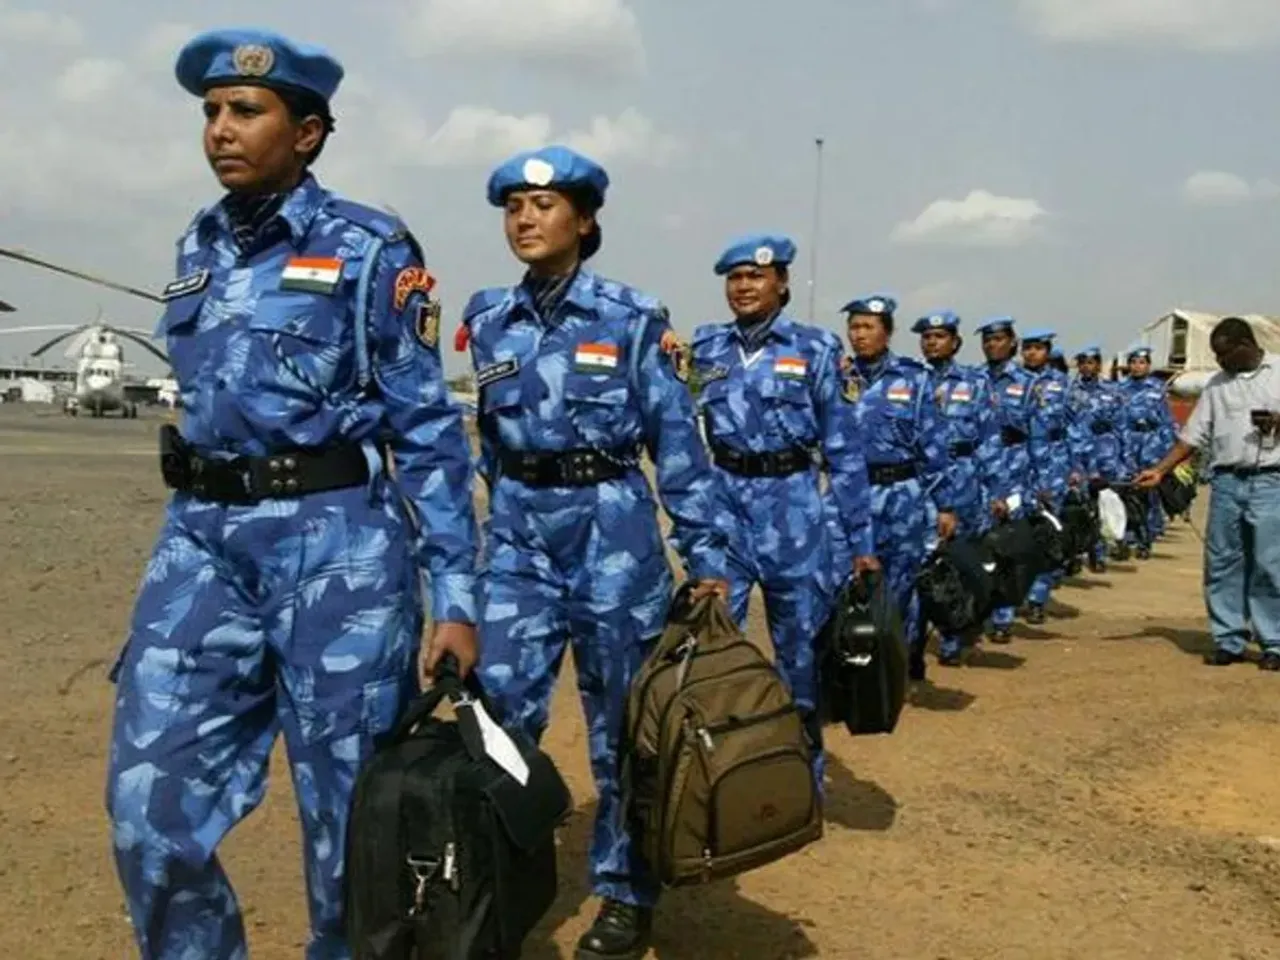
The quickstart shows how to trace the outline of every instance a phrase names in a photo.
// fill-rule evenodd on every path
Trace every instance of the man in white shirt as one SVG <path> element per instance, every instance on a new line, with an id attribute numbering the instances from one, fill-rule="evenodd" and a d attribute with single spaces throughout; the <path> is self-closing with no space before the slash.
<path id="1" fill-rule="evenodd" d="M 1262 351 L 1248 322 L 1231 316 L 1216 324 L 1209 340 L 1221 370 L 1209 380 L 1174 449 L 1155 466 L 1138 474 L 1137 483 L 1154 488 L 1165 474 L 1199 450 L 1207 451 L 1212 479 L 1204 568 L 1205 597 L 1216 650 L 1205 661 L 1215 667 L 1241 662 L 1251 634 L 1262 648 L 1261 669 L 1280 672 L 1280 356 Z"/>

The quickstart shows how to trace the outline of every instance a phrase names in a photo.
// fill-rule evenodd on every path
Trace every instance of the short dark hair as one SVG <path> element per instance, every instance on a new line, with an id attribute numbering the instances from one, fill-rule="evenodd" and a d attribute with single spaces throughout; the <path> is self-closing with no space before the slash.
<path id="1" fill-rule="evenodd" d="M 272 88 L 284 103 L 292 119 L 296 122 L 300 123 L 310 116 L 318 116 L 323 124 L 323 132 L 320 142 L 306 159 L 305 166 L 313 164 L 322 152 L 329 136 L 333 131 L 336 125 L 327 102 L 312 92 L 298 88 L 277 86 Z"/>
<path id="2" fill-rule="evenodd" d="M 866 311 L 853 311 L 848 314 L 846 318 L 846 324 L 852 323 L 855 317 L 862 315 L 873 317 L 881 323 L 882 327 L 888 335 L 892 336 L 894 329 L 894 317 L 892 313 L 887 312 L 877 313 L 873 313 Z"/>
<path id="3" fill-rule="evenodd" d="M 1233 316 L 1225 318 L 1217 323 L 1211 332 L 1210 340 L 1219 342 L 1231 347 L 1243 345 L 1257 346 L 1257 340 L 1252 326 L 1242 318 Z"/>

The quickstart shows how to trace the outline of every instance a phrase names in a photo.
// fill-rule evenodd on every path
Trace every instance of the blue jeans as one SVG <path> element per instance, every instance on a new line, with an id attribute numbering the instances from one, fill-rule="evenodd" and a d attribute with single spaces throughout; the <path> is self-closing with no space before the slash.
<path id="1" fill-rule="evenodd" d="M 1266 652 L 1280 653 L 1280 472 L 1244 477 L 1221 473 L 1212 478 L 1204 570 L 1204 591 L 1214 642 L 1219 649 L 1242 654 L 1252 633 Z"/>

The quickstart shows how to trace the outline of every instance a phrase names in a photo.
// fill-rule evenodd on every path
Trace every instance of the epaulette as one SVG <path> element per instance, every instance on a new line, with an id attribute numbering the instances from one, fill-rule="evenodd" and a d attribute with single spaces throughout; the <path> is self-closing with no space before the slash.
<path id="1" fill-rule="evenodd" d="M 425 262 L 425 257 L 421 246 L 400 217 L 388 211 L 355 202 L 339 196 L 330 196 L 323 205 L 324 212 L 356 224 L 389 244 L 404 241 L 409 245 L 414 256 L 420 261 Z"/>
<path id="2" fill-rule="evenodd" d="M 462 323 L 468 325 L 479 316 L 496 308 L 506 301 L 512 295 L 509 287 L 492 287 L 482 289 L 473 293 L 467 302 L 463 310 Z"/>
<path id="3" fill-rule="evenodd" d="M 643 292 L 626 284 L 596 275 L 595 280 L 595 292 L 597 297 L 608 300 L 621 306 L 669 319 L 669 312 L 658 298 Z"/>
<path id="4" fill-rule="evenodd" d="M 898 354 L 896 357 L 897 365 L 905 372 L 918 373 L 927 371 L 926 365 L 921 361 L 909 356 Z"/>
<path id="5" fill-rule="evenodd" d="M 730 324 L 726 322 L 714 322 L 700 325 L 695 328 L 691 340 L 691 344 L 696 345 L 708 342 L 725 333 L 729 329 Z"/>

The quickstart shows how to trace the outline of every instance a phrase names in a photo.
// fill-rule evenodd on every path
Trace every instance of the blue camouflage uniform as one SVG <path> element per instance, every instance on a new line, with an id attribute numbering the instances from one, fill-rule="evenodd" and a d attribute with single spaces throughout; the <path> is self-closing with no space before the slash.
<path id="1" fill-rule="evenodd" d="M 957 517 L 956 538 L 977 539 L 990 527 L 990 491 L 1004 486 L 1000 475 L 1003 453 L 997 421 L 990 395 L 990 383 L 982 370 L 960 364 L 953 358 L 927 366 L 935 402 L 945 423 L 947 445 L 950 462 L 949 480 L 952 504 Z M 911 330 L 918 335 L 937 328 L 957 334 L 960 319 L 953 311 L 941 311 L 918 319 Z M 944 633 L 940 639 L 939 656 L 947 660 L 959 654 L 963 637 Z"/>
<path id="2" fill-rule="evenodd" d="M 701 387 L 698 399 L 708 441 L 730 503 L 726 534 L 740 534 L 731 561 L 732 609 L 736 620 L 745 627 L 751 590 L 757 583 L 762 588 L 776 660 L 801 710 L 811 718 L 817 692 L 813 642 L 831 613 L 834 595 L 851 573 L 852 557 L 872 555 L 871 504 L 855 404 L 841 395 L 841 344 L 833 333 L 798 322 L 781 312 L 773 316 L 698 326 L 691 343 L 691 358 Z M 787 266 L 795 256 L 795 245 L 788 237 L 748 236 L 732 243 L 713 267 L 721 277 L 743 264 Z M 824 499 L 819 478 L 824 461 L 829 479 L 829 499 Z M 814 753 L 817 782 L 822 783 L 821 751 Z M 812 718 L 808 726 L 817 744 L 821 727 Z M 829 530 L 823 519 L 829 512 L 837 521 Z M 841 555 L 843 566 L 834 566 L 834 555 Z M 840 545 L 829 542 L 838 533 Z"/>
<path id="3" fill-rule="evenodd" d="M 989 395 L 1000 446 L 999 465 L 993 474 L 993 487 L 988 490 L 988 504 L 1005 500 L 1011 507 L 1008 519 L 1016 519 L 1033 506 L 1034 492 L 1029 443 L 1029 404 L 1031 396 L 1031 375 L 1015 363 L 1012 358 L 998 364 L 988 362 L 983 372 L 989 384 Z M 1001 607 L 992 612 L 993 635 L 998 640 L 1007 639 L 1015 614 L 1015 608 Z M 976 328 L 976 332 L 983 337 L 1007 331 L 1013 334 L 1016 324 L 1012 317 L 1003 316 L 988 319 Z"/>
<path id="4" fill-rule="evenodd" d="M 337 197 L 310 176 L 247 219 L 234 194 L 200 213 L 178 241 L 176 272 L 160 323 L 181 395 L 183 458 L 200 455 L 201 471 L 172 496 L 137 598 L 128 638 L 112 674 L 118 684 L 107 788 L 116 862 L 143 958 L 245 958 L 248 950 L 237 900 L 215 854 L 222 837 L 258 805 L 266 790 L 268 758 L 279 731 L 284 734 L 302 826 L 311 933 L 306 955 L 313 960 L 349 957 L 343 934 L 344 843 L 352 785 L 379 734 L 389 729 L 416 688 L 415 658 L 424 621 L 420 573 L 426 573 L 434 619 L 472 623 L 476 534 L 470 502 L 470 469 L 461 413 L 448 401 L 436 339 L 438 307 L 426 297 L 430 284 L 417 244 L 396 218 Z M 194 95 L 211 83 L 278 82 L 329 99 L 342 68 L 323 51 L 259 31 L 221 31 L 195 38 L 177 58 L 177 78 Z M 350 485 L 303 494 L 310 460 L 321 451 L 344 450 Z M 253 477 L 266 499 L 242 498 L 210 485 L 234 466 L 242 494 Z M 384 449 L 394 464 L 394 478 L 382 467 Z"/>
<path id="5" fill-rule="evenodd" d="M 665 626 L 673 585 L 651 488 L 639 466 L 642 448 L 653 459 L 662 504 L 673 521 L 673 543 L 692 579 L 725 579 L 726 538 L 712 521 L 723 499 L 697 430 L 695 410 L 671 342 L 669 315 L 657 299 L 582 267 L 550 289 L 529 275 L 516 287 L 484 289 L 472 295 L 463 313 L 480 397 L 481 471 L 491 490 L 482 577 L 480 677 L 507 725 L 538 741 L 548 724 L 553 687 L 570 641 L 588 730 L 590 761 L 600 798 L 589 857 L 593 890 L 604 898 L 643 907 L 654 905 L 659 890 L 627 831 L 618 777 L 621 724 L 632 679 Z M 513 157 L 493 171 L 488 186 L 488 202 L 499 207 L 510 190 L 529 187 L 589 190 L 602 204 L 609 178 L 596 163 L 563 147 L 550 147 Z"/>
<path id="6" fill-rule="evenodd" d="M 1117 384 L 1094 377 L 1090 378 L 1078 377 L 1071 384 L 1070 400 L 1078 426 L 1079 448 L 1077 456 L 1093 490 L 1097 490 L 1128 479 L 1125 469 L 1123 436 L 1121 426 L 1124 415 L 1124 397 Z M 1100 345 L 1090 344 L 1076 352 L 1076 359 L 1101 359 L 1102 351 Z M 1091 561 L 1096 569 L 1105 563 L 1106 544 L 1100 537 L 1095 544 Z"/>
<path id="7" fill-rule="evenodd" d="M 937 406 L 929 372 L 923 363 L 888 351 L 874 361 L 855 357 L 846 369 L 845 395 L 857 398 L 871 493 L 875 551 L 884 569 L 886 581 L 902 612 L 906 640 L 914 655 L 919 657 L 924 639 L 915 580 L 935 538 L 937 513 L 953 511 L 954 502 L 949 475 L 948 426 Z M 853 299 L 841 311 L 847 315 L 892 316 L 897 304 L 893 297 L 879 294 Z"/>
<path id="8" fill-rule="evenodd" d="M 1083 473 L 1079 458 L 1079 436 L 1069 399 L 1069 385 L 1067 376 L 1047 363 L 1041 369 L 1027 371 L 1032 377 L 1028 407 L 1029 445 L 1033 479 L 1032 490 L 1039 502 L 1055 514 L 1061 509 L 1070 477 Z M 1026 599 L 1034 614 L 1043 608 L 1052 589 L 1063 575 L 1061 570 L 1042 574 L 1034 580 Z M 1057 334 L 1048 330 L 1035 330 L 1022 335 L 1022 343 L 1051 343 Z"/>
<path id="9" fill-rule="evenodd" d="M 1178 431 L 1169 408 L 1166 385 L 1157 378 L 1148 375 L 1141 378 L 1129 377 L 1120 384 L 1125 399 L 1123 425 L 1127 469 L 1130 476 L 1157 463 L 1173 447 Z M 1147 556 L 1151 545 L 1164 532 L 1164 519 L 1158 493 L 1153 490 L 1146 493 L 1147 511 L 1144 523 L 1131 523 L 1126 532 L 1126 543 L 1137 547 L 1140 558 Z M 1151 360 L 1150 347 L 1141 346 L 1130 350 L 1127 357 L 1129 361 L 1140 357 Z"/>

